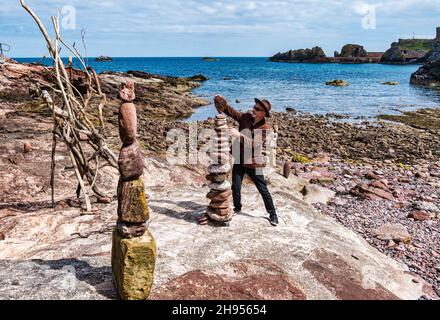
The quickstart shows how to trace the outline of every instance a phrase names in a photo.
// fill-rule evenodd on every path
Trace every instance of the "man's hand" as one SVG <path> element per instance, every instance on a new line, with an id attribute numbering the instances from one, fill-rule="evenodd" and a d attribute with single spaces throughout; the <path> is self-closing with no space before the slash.
<path id="1" fill-rule="evenodd" d="M 214 101 L 217 111 L 220 113 L 222 113 L 224 110 L 227 104 L 227 103 L 226 99 L 222 96 L 221 95 L 217 95 L 214 97 Z"/>
<path id="2" fill-rule="evenodd" d="M 240 133 L 237 129 L 233 128 L 229 128 L 227 131 L 229 136 L 236 138 L 240 138 L 241 134 Z"/>

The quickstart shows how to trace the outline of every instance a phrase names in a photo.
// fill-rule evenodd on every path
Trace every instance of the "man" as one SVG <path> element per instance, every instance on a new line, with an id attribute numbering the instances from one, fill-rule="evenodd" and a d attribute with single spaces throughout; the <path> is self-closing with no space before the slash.
<path id="1" fill-rule="evenodd" d="M 215 105 L 217 110 L 224 113 L 239 122 L 239 131 L 233 128 L 228 129 L 228 134 L 232 137 L 237 139 L 236 143 L 239 143 L 239 155 L 233 152 L 235 160 L 233 168 L 232 187 L 234 207 L 234 211 L 237 213 L 241 211 L 241 186 L 245 173 L 249 176 L 255 184 L 264 201 L 265 207 L 269 215 L 270 223 L 274 226 L 278 226 L 278 218 L 274 204 L 263 174 L 263 168 L 267 165 L 262 156 L 262 149 L 264 149 L 270 127 L 266 120 L 270 115 L 271 106 L 270 101 L 255 99 L 255 105 L 252 112 L 243 113 L 232 108 L 228 103 L 224 97 L 217 95 L 214 99 Z M 238 150 L 236 149 L 233 144 L 233 150 Z"/>

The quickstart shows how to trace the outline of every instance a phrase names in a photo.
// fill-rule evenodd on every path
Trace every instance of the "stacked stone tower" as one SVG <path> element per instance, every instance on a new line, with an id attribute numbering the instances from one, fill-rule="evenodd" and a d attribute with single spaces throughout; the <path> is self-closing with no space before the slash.
<path id="1" fill-rule="evenodd" d="M 136 138 L 137 130 L 137 121 L 136 108 L 133 102 L 135 98 L 134 82 L 126 82 L 119 94 L 120 99 L 124 102 L 119 108 L 119 134 L 123 144 L 118 161 L 120 176 L 117 192 L 118 200 L 118 222 L 113 234 L 112 257 L 112 263 L 113 279 L 121 298 L 125 300 L 145 300 L 149 296 L 153 280 L 156 254 L 156 246 L 155 241 L 148 229 L 149 210 L 142 177 L 144 170 L 144 163 L 139 143 Z"/>
<path id="2" fill-rule="evenodd" d="M 228 128 L 226 116 L 220 114 L 215 117 L 214 123 L 214 127 L 216 134 L 211 143 L 211 164 L 208 168 L 208 174 L 206 177 L 210 182 L 209 186 L 211 190 L 207 195 L 207 198 L 211 201 L 208 207 L 206 220 L 210 219 L 220 223 L 225 223 L 231 220 L 233 215 L 233 212 L 230 205 L 231 191 L 231 184 L 227 179 L 231 169 L 229 149 L 229 137 L 226 131 Z"/>

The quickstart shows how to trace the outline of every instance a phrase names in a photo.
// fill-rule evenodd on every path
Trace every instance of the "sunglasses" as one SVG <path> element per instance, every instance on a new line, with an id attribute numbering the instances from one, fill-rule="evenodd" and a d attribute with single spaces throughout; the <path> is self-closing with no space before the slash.
<path id="1" fill-rule="evenodd" d="M 256 106 L 254 106 L 254 110 L 259 111 L 265 112 L 265 110 Z"/>

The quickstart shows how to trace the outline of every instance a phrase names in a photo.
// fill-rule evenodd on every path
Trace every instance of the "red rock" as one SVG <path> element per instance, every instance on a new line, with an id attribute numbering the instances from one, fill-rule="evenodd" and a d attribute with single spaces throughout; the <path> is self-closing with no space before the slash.
<path id="1" fill-rule="evenodd" d="M 140 237 L 142 237 L 148 228 L 148 227 L 147 223 L 134 223 L 118 222 L 117 225 L 117 229 L 120 236 L 124 238 L 130 239 Z"/>
<path id="2" fill-rule="evenodd" d="M 30 143 L 29 142 L 25 142 L 24 145 L 24 152 L 25 154 L 30 152 L 32 151 L 32 147 Z"/>
<path id="3" fill-rule="evenodd" d="M 119 160 L 118 162 L 120 175 L 123 180 L 126 181 L 134 180 L 138 178 L 143 174 L 144 170 L 144 166 L 143 157 L 141 152 L 139 143 L 136 140 L 133 144 L 129 145 L 124 145 L 121 149 L 119 156 Z"/>
<path id="4" fill-rule="evenodd" d="M 202 217 L 198 219 L 198 224 L 203 225 L 204 225 L 208 224 L 209 220 L 209 216 L 207 215 L 206 215 L 202 216 Z"/>
<path id="5" fill-rule="evenodd" d="M 134 86 L 134 82 L 129 80 L 124 84 L 122 89 L 119 92 L 119 97 L 122 101 L 126 102 L 130 102 L 134 101 L 136 97 L 135 95 Z"/>
<path id="6" fill-rule="evenodd" d="M 382 200 L 380 199 L 394 200 L 394 198 L 391 192 L 387 191 L 371 186 L 369 186 L 365 184 L 361 184 L 351 190 L 351 193 L 354 195 L 363 197 L 368 198 L 372 200 Z"/>
<path id="7" fill-rule="evenodd" d="M 209 199 L 224 200 L 228 199 L 231 196 L 232 192 L 230 189 L 226 190 L 221 192 L 212 190 L 208 193 L 206 197 Z"/>
<path id="8" fill-rule="evenodd" d="M 98 203 L 108 204 L 111 203 L 111 199 L 108 197 L 99 197 L 97 200 Z"/>
<path id="9" fill-rule="evenodd" d="M 284 165 L 283 170 L 283 175 L 286 179 L 289 178 L 291 172 L 291 168 L 290 163 L 286 162 Z"/>
<path id="10" fill-rule="evenodd" d="M 2 233 L 0 233 L 0 241 L 4 241 L 5 239 L 5 235 Z"/>
<path id="11" fill-rule="evenodd" d="M 229 208 L 230 204 L 229 199 L 224 200 L 220 200 L 220 201 L 216 199 L 213 199 L 210 204 L 209 207 L 215 209 L 225 209 Z"/>
<path id="12" fill-rule="evenodd" d="M 393 195 L 389 192 L 378 188 L 374 188 L 374 187 L 369 189 L 372 193 L 384 199 L 390 200 L 394 200 L 394 199 Z"/>
<path id="13" fill-rule="evenodd" d="M 170 281 L 161 286 L 153 287 L 152 292 L 149 298 L 151 300 L 243 300 L 249 301 L 280 300 L 305 300 L 306 296 L 301 288 L 287 272 L 277 265 L 268 260 L 239 260 L 234 262 L 219 266 L 218 270 L 233 270 L 233 274 L 225 272 L 216 273 L 212 269 L 200 270 L 193 270 Z"/>
<path id="14" fill-rule="evenodd" d="M 136 108 L 133 103 L 125 103 L 120 106 L 119 112 L 119 130 L 120 138 L 124 145 L 128 145 L 133 143 L 136 139 L 137 129 L 137 121 Z"/>
<path id="15" fill-rule="evenodd" d="M 429 213 L 422 211 L 413 211 L 410 215 L 410 217 L 417 221 L 423 221 L 430 220 L 431 218 Z"/>
<path id="16" fill-rule="evenodd" d="M 398 182 L 405 183 L 410 183 L 410 179 L 406 177 L 402 177 L 398 179 Z"/>
<path id="17" fill-rule="evenodd" d="M 377 175 L 370 171 L 366 173 L 365 176 L 367 179 L 372 180 L 380 180 L 381 178 L 381 177 Z"/>
<path id="18" fill-rule="evenodd" d="M 216 209 L 208 207 L 207 212 L 208 216 L 213 220 L 217 221 L 222 222 L 230 221 L 233 215 L 232 209 L 229 208 L 225 209 Z"/>
<path id="19" fill-rule="evenodd" d="M 214 182 L 218 182 L 217 183 L 225 181 L 227 178 L 227 174 L 219 174 L 217 175 L 213 174 L 209 174 L 205 176 L 208 181 Z"/>
<path id="20" fill-rule="evenodd" d="M 388 187 L 387 186 L 387 185 L 380 181 L 376 180 L 374 181 L 369 185 L 386 191 L 389 191 Z"/>

